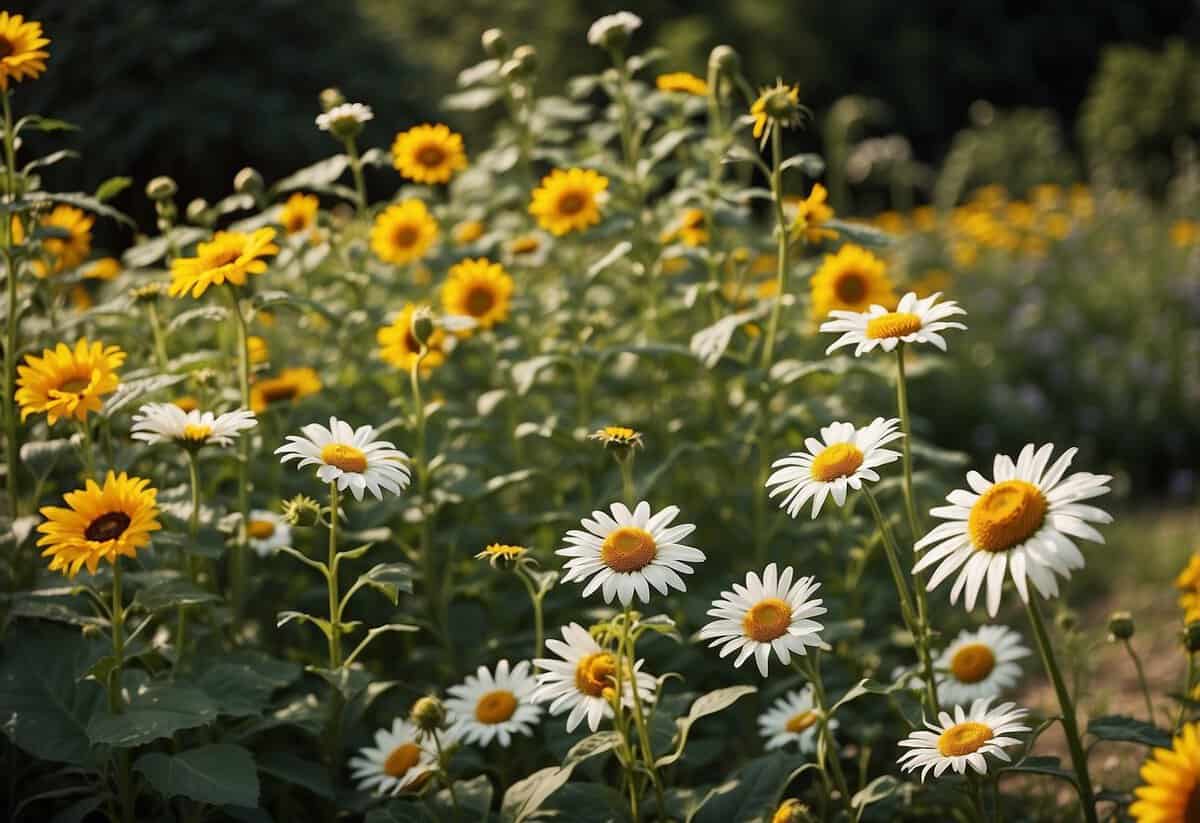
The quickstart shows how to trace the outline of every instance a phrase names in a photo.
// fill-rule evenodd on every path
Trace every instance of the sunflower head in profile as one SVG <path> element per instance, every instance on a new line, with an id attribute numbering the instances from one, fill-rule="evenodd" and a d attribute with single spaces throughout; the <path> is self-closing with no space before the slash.
<path id="1" fill-rule="evenodd" d="M 885 262 L 869 251 L 857 245 L 845 244 L 835 254 L 827 255 L 811 282 L 812 308 L 814 318 L 823 319 L 833 310 L 865 312 L 873 305 L 880 305 L 889 310 L 895 307 L 897 299 L 892 282 L 887 276 Z"/>
<path id="2" fill-rule="evenodd" d="M 35 260 L 33 266 L 34 274 L 40 278 L 75 268 L 84 262 L 91 251 L 92 241 L 91 231 L 95 219 L 78 208 L 59 204 L 39 221 L 40 226 L 47 235 L 41 241 L 43 259 Z"/>
<path id="3" fill-rule="evenodd" d="M 211 286 L 224 284 L 245 285 L 248 274 L 263 274 L 267 269 L 266 256 L 277 254 L 280 248 L 274 243 L 276 230 L 266 226 L 248 234 L 240 232 L 221 231 L 216 233 L 211 240 L 199 243 L 194 257 L 174 259 L 171 264 L 172 281 L 168 293 L 173 297 L 182 297 L 190 292 L 192 297 L 199 298 Z"/>
<path id="4" fill-rule="evenodd" d="M 805 111 L 799 102 L 798 86 L 789 86 L 778 80 L 774 85 L 762 89 L 759 96 L 751 106 L 750 113 L 753 120 L 753 137 L 764 141 L 769 137 L 772 128 L 793 127 L 800 124 Z"/>
<path id="5" fill-rule="evenodd" d="M 68 493 L 64 498 L 68 508 L 44 507 L 40 513 L 48 519 L 37 528 L 42 534 L 37 543 L 43 548 L 42 556 L 51 558 L 49 569 L 74 577 L 85 564 L 91 573 L 95 573 L 101 559 L 115 565 L 119 555 L 132 557 L 149 542 L 151 532 L 162 528 L 157 519 L 156 490 L 149 487 L 149 481 L 122 473 L 117 475 L 109 471 L 102 487 L 89 478 L 84 489 Z"/>
<path id="6" fill-rule="evenodd" d="M 375 220 L 370 233 L 370 244 L 372 249 L 381 260 L 398 265 L 410 263 L 422 258 L 437 239 L 438 227 L 436 220 L 421 200 L 407 199 L 386 208 Z"/>
<path id="7" fill-rule="evenodd" d="M 51 41 L 44 37 L 40 22 L 25 21 L 24 16 L 3 11 L 0 15 L 0 89 L 7 90 L 11 81 L 19 82 L 26 79 L 35 79 L 45 70 L 49 52 L 44 49 Z"/>
<path id="8" fill-rule="evenodd" d="M 293 193 L 280 209 L 278 221 L 287 235 L 292 236 L 308 232 L 315 228 L 319 209 L 319 200 L 315 195 L 300 193 Z"/>
<path id="9" fill-rule="evenodd" d="M 507 544 L 493 543 L 488 545 L 481 551 L 473 556 L 477 559 L 486 559 L 493 568 L 501 566 L 511 566 L 522 560 L 529 552 L 528 547 Z"/>
<path id="10" fill-rule="evenodd" d="M 661 92 L 676 93 L 698 96 L 707 96 L 709 91 L 707 82 L 702 78 L 688 72 L 673 72 L 660 75 L 656 78 L 656 86 Z"/>
<path id="11" fill-rule="evenodd" d="M 442 303 L 446 314 L 470 317 L 475 321 L 474 325 L 486 329 L 507 319 L 514 282 L 501 265 L 485 258 L 473 259 L 464 260 L 451 267 L 442 290 Z M 462 334 L 470 334 L 469 329 Z"/>
<path id="12" fill-rule="evenodd" d="M 379 329 L 377 333 L 381 359 L 400 370 L 409 371 L 421 356 L 421 343 L 413 329 L 413 321 L 414 315 L 420 307 L 412 303 L 406 303 L 390 324 Z M 425 341 L 426 351 L 420 362 L 422 371 L 428 371 L 445 363 L 445 333 L 439 324 L 434 324 Z"/>
<path id="13" fill-rule="evenodd" d="M 85 421 L 89 412 L 100 412 L 103 397 L 117 389 L 119 381 L 116 371 L 124 362 L 126 353 L 118 347 L 82 338 L 72 347 L 60 342 L 54 349 L 44 349 L 42 356 L 28 355 L 24 365 L 18 366 L 17 392 L 14 397 L 21 408 L 22 420 L 35 413 L 45 413 L 49 424 L 54 425 L 61 417 Z"/>
<path id="14" fill-rule="evenodd" d="M 104 257 L 96 260 L 92 263 L 82 272 L 82 276 L 87 279 L 91 279 L 107 281 L 115 279 L 122 271 L 121 261 L 116 258 L 110 257 Z"/>
<path id="15" fill-rule="evenodd" d="M 567 170 L 555 169 L 541 181 L 541 185 L 533 192 L 529 211 L 544 229 L 557 237 L 573 231 L 581 231 L 601 221 L 600 204 L 608 186 L 608 179 L 590 169 L 571 168 Z"/>
<path id="16" fill-rule="evenodd" d="M 287 402 L 294 402 L 320 391 L 323 385 L 316 371 L 310 367 L 284 368 L 278 375 L 257 380 L 250 386 L 250 403 L 252 412 L 260 413 L 272 405 Z"/>
<path id="17" fill-rule="evenodd" d="M 453 132 L 443 124 L 422 124 L 396 135 L 392 148 L 393 165 L 402 176 L 415 182 L 425 184 L 447 183 L 455 173 L 466 168 L 467 162 L 462 136 Z"/>

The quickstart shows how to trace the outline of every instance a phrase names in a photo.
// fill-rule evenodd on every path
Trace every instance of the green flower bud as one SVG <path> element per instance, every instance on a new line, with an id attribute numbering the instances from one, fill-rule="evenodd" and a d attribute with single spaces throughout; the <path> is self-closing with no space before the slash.
<path id="1" fill-rule="evenodd" d="M 413 706 L 410 713 L 410 719 L 422 732 L 429 733 L 439 731 L 444 727 L 446 719 L 446 711 L 441 701 L 436 696 L 431 695 L 420 698 Z"/>
<path id="2" fill-rule="evenodd" d="M 482 45 L 485 52 L 489 57 L 496 58 L 502 58 L 508 55 L 509 47 L 507 40 L 502 30 L 498 28 L 492 28 L 487 30 L 482 34 L 481 39 Z"/>
<path id="3" fill-rule="evenodd" d="M 234 188 L 236 192 L 254 195 L 260 194 L 264 189 L 264 181 L 262 175 L 256 170 L 250 167 L 245 167 L 237 173 L 234 179 Z"/>
<path id="4" fill-rule="evenodd" d="M 201 198 L 196 198 L 189 202 L 186 208 L 186 216 L 189 222 L 204 225 L 210 223 L 210 217 L 208 213 L 209 205 L 205 199 Z"/>
<path id="5" fill-rule="evenodd" d="M 159 176 L 152 179 L 147 185 L 145 191 L 147 197 L 152 200 L 158 202 L 170 199 L 177 193 L 177 185 L 173 179 L 168 176 Z"/>
<path id="6" fill-rule="evenodd" d="M 1111 638 L 1115 640 L 1126 640 L 1132 637 L 1135 631 L 1135 622 L 1130 612 L 1126 611 L 1115 611 L 1109 616 L 1108 628 Z"/>
<path id="7" fill-rule="evenodd" d="M 424 347 L 428 347 L 428 342 L 435 329 L 435 321 L 431 311 L 426 305 L 414 310 L 411 320 L 411 330 L 415 340 Z"/>
<path id="8" fill-rule="evenodd" d="M 319 95 L 319 101 L 323 111 L 328 111 L 333 108 L 346 102 L 346 100 L 340 90 L 335 87 L 330 87 L 323 90 Z"/>
<path id="9" fill-rule="evenodd" d="M 725 74 L 732 74 L 738 71 L 740 67 L 740 58 L 736 51 L 730 46 L 726 45 L 719 45 L 712 50 L 709 57 L 709 66 Z"/>

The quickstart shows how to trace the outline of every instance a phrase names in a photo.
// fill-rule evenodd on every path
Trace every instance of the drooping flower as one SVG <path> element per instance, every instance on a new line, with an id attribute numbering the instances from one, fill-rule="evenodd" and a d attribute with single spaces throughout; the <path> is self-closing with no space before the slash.
<path id="1" fill-rule="evenodd" d="M 1030 731 L 1029 727 L 1019 723 L 1028 713 L 1011 702 L 991 708 L 991 699 L 977 699 L 966 709 L 962 706 L 955 707 L 953 716 L 947 712 L 940 713 L 936 724 L 926 721 L 927 730 L 916 730 L 897 744 L 909 750 L 899 758 L 898 764 L 903 772 L 920 770 L 922 782 L 931 770 L 936 779 L 949 769 L 960 775 L 969 767 L 980 775 L 988 774 L 988 755 L 1008 763 L 1012 761 L 1005 748 L 1020 744 L 1020 740 L 1009 735 Z"/>
<path id="2" fill-rule="evenodd" d="M 370 232 L 370 244 L 372 249 L 381 260 L 398 265 L 410 263 L 423 257 L 438 237 L 438 224 L 423 202 L 416 199 L 407 199 L 390 206 L 377 216 Z"/>
<path id="3" fill-rule="evenodd" d="M 531 735 L 542 714 L 542 707 L 531 698 L 538 686 L 528 661 L 522 661 L 511 667 L 507 660 L 500 660 L 493 671 L 481 665 L 475 675 L 468 675 L 463 683 L 449 688 L 446 704 L 453 733 L 469 744 L 487 745 L 496 738 L 502 747 L 508 747 L 514 734 Z"/>
<path id="4" fill-rule="evenodd" d="M 827 255 L 811 282 L 812 311 L 814 318 L 825 318 L 834 310 L 865 312 L 874 304 L 889 308 L 896 305 L 896 298 L 892 284 L 886 274 L 886 267 L 883 261 L 867 250 L 854 244 L 845 244 L 835 254 Z"/>
<path id="5" fill-rule="evenodd" d="M 52 558 L 48 568 L 74 577 L 85 564 L 90 573 L 95 573 L 101 559 L 115 565 L 119 556 L 135 557 L 138 551 L 150 542 L 150 533 L 162 527 L 157 519 L 156 490 L 149 487 L 149 480 L 129 476 L 123 472 L 117 475 L 109 471 L 102 487 L 90 478 L 83 489 L 67 493 L 63 498 L 69 508 L 44 507 L 39 511 L 48 520 L 37 527 L 41 535 L 37 546 L 43 547 L 42 556 Z"/>
<path id="6" fill-rule="evenodd" d="M 750 113 L 753 120 L 753 138 L 766 140 L 770 133 L 770 128 L 795 126 L 799 121 L 802 110 L 799 101 L 799 91 L 797 86 L 788 86 L 778 81 L 774 86 L 764 88 L 751 106 Z"/>
<path id="7" fill-rule="evenodd" d="M 974 631 L 963 630 L 933 663 L 938 674 L 937 689 L 940 702 L 947 705 L 964 705 L 980 698 L 993 698 L 1017 684 L 1022 672 L 1018 661 L 1030 654 L 1030 650 L 1023 645 L 1021 635 L 1006 627 L 997 625 L 985 625 Z"/>
<path id="8" fill-rule="evenodd" d="M 770 708 L 760 716 L 758 722 L 761 736 L 766 739 L 766 749 L 781 748 L 793 743 L 797 744 L 799 751 L 803 753 L 815 753 L 821 715 L 814 702 L 811 684 L 789 692 L 774 702 Z M 831 731 L 837 729 L 837 719 L 830 719 L 828 724 Z"/>
<path id="9" fill-rule="evenodd" d="M 294 402 L 320 391 L 323 385 L 316 371 L 309 367 L 291 367 L 281 370 L 277 376 L 258 379 L 250 387 L 251 409 L 256 413 L 261 413 L 271 405 L 283 402 Z"/>
<path id="10" fill-rule="evenodd" d="M 2 11 L 0 15 L 0 90 L 8 90 L 10 80 L 16 82 L 36 78 L 45 70 L 49 52 L 44 49 L 51 41 L 44 37 L 40 22 L 28 21 L 21 15 Z"/>
<path id="11" fill-rule="evenodd" d="M 642 22 L 640 17 L 628 11 L 622 11 L 603 16 L 594 21 L 589 28 L 587 35 L 588 44 L 605 47 L 618 47 L 624 45 L 632 35 L 633 32 L 641 26 Z"/>
<path id="12" fill-rule="evenodd" d="M 467 168 L 467 158 L 464 150 L 462 136 L 452 131 L 443 124 L 423 124 L 397 134 L 392 146 L 393 165 L 402 176 L 421 184 L 436 184 L 448 182 L 455 173 Z"/>
<path id="13" fill-rule="evenodd" d="M 865 312 L 834 310 L 820 328 L 822 332 L 841 333 L 840 337 L 826 349 L 826 355 L 844 346 L 855 345 L 854 353 L 856 357 L 880 347 L 885 351 L 892 351 L 901 343 L 929 343 L 946 352 L 946 343 L 941 333 L 948 329 L 966 330 L 966 326 L 960 322 L 947 320 L 947 318 L 967 313 L 954 301 L 937 302 L 941 292 L 919 300 L 914 292 L 908 292 L 900 301 L 895 312 L 875 303 Z"/>
<path id="14" fill-rule="evenodd" d="M 835 239 L 839 234 L 825 224 L 834 217 L 834 210 L 826 202 L 828 192 L 821 183 L 815 183 L 808 196 L 795 202 L 794 211 L 791 228 L 791 236 L 793 240 L 802 238 L 809 244 L 817 243 L 824 239 Z"/>
<path id="15" fill-rule="evenodd" d="M 247 543 L 260 556 L 268 556 L 274 553 L 278 548 L 291 545 L 291 528 L 288 522 L 276 513 L 266 510 L 251 510 L 246 526 Z"/>
<path id="16" fill-rule="evenodd" d="M 278 222 L 283 228 L 286 234 L 290 236 L 296 235 L 311 231 L 316 225 L 319 208 L 319 198 L 314 195 L 297 192 L 292 194 L 279 210 Z"/>
<path id="17" fill-rule="evenodd" d="M 281 456 L 280 462 L 298 461 L 297 468 L 313 465 L 318 466 L 317 475 L 325 483 L 336 483 L 340 492 L 350 488 L 357 500 L 362 500 L 364 491 L 368 491 L 382 501 L 384 490 L 398 495 L 407 487 L 411 473 L 407 465 L 408 456 L 389 442 L 376 439 L 374 427 L 366 424 L 355 429 L 343 421 L 331 416 L 328 428 L 315 422 L 302 427 L 302 435 L 287 435 L 286 443 L 274 451 Z"/>
<path id="18" fill-rule="evenodd" d="M 675 72 L 659 75 L 656 79 L 656 86 L 661 91 L 687 94 L 698 96 L 706 96 L 709 92 L 707 80 L 687 72 Z"/>
<path id="19" fill-rule="evenodd" d="M 529 211 L 538 221 L 540 226 L 555 236 L 560 236 L 573 231 L 581 231 L 601 221 L 600 205 L 602 197 L 608 186 L 608 179 L 590 169 L 571 168 L 566 170 L 556 169 L 542 179 L 541 184 L 533 193 Z"/>
<path id="20" fill-rule="evenodd" d="M 178 258 L 171 261 L 172 282 L 169 289 L 170 297 L 180 297 L 190 292 L 193 298 L 200 298 L 210 286 L 223 284 L 244 285 L 249 274 L 260 275 L 267 271 L 268 265 L 263 258 L 278 253 L 279 247 L 273 242 L 276 234 L 275 229 L 266 226 L 249 234 L 219 230 L 210 241 L 198 243 L 196 257 Z"/>
<path id="21" fill-rule="evenodd" d="M 373 746 L 364 747 L 349 762 L 353 778 L 357 780 L 359 789 L 385 795 L 396 795 L 409 788 L 419 788 L 421 781 L 436 769 L 438 761 L 436 746 L 431 738 L 422 739 L 420 731 L 414 724 L 402 718 L 396 718 L 390 729 L 381 729 L 376 732 Z"/>
<path id="22" fill-rule="evenodd" d="M 186 412 L 174 403 L 150 403 L 142 406 L 133 417 L 132 438 L 152 444 L 170 442 L 189 448 L 197 448 L 205 445 L 230 446 L 239 434 L 256 426 L 257 421 L 253 412 L 245 409 L 240 409 L 218 415 L 210 411 L 202 412 L 195 410 Z"/>
<path id="23" fill-rule="evenodd" d="M 18 377 L 15 398 L 21 409 L 22 420 L 35 413 L 45 413 L 49 424 L 53 426 L 61 417 L 85 421 L 88 413 L 101 411 L 103 397 L 115 391 L 120 382 L 116 371 L 123 363 L 127 354 L 118 347 L 82 338 L 72 347 L 60 342 L 53 350 L 45 349 L 41 357 L 27 354 L 24 365 L 17 366 Z"/>
<path id="24" fill-rule="evenodd" d="M 1192 723 L 1184 726 L 1174 738 L 1170 748 L 1155 748 L 1150 758 L 1142 765 L 1139 773 L 1144 783 L 1134 791 L 1135 800 L 1129 808 L 1129 813 L 1137 823 L 1191 823 L 1200 804 L 1200 724 Z"/>
<path id="25" fill-rule="evenodd" d="M 410 370 L 420 355 L 421 346 L 412 329 L 413 315 L 420 307 L 412 303 L 406 303 L 390 324 L 379 329 L 376 336 L 380 347 L 380 357 L 389 364 L 404 371 Z M 421 362 L 421 370 L 429 370 L 444 364 L 446 357 L 445 351 L 446 335 L 440 325 L 434 324 L 430 333 L 425 341 L 426 353 Z"/>
<path id="26" fill-rule="evenodd" d="M 495 263 L 485 258 L 462 260 L 449 269 L 446 281 L 442 288 L 442 305 L 446 314 L 471 317 L 479 328 L 487 329 L 507 319 L 513 286 L 513 280 L 499 263 Z"/>
<path id="27" fill-rule="evenodd" d="M 1046 599 L 1058 595 L 1057 575 L 1068 578 L 1072 570 L 1084 567 L 1084 559 L 1072 538 L 1104 543 L 1104 538 L 1090 523 L 1111 523 L 1110 514 L 1082 502 L 1108 493 L 1110 476 L 1082 472 L 1065 475 L 1077 449 L 1070 448 L 1050 466 L 1053 444 L 1037 447 L 1028 443 L 1015 462 L 1008 455 L 996 455 L 991 482 L 974 470 L 966 476 L 971 490 L 955 490 L 946 497 L 951 505 L 931 509 L 931 515 L 945 520 L 916 543 L 913 549 L 925 552 L 913 569 L 918 572 L 936 566 L 927 586 L 931 592 L 957 570 L 958 574 L 950 596 L 951 604 L 965 591 L 965 607 L 971 611 L 986 580 L 988 614 L 997 614 L 1006 572 L 1010 575 L 1022 600 L 1028 602 L 1028 580 Z"/>

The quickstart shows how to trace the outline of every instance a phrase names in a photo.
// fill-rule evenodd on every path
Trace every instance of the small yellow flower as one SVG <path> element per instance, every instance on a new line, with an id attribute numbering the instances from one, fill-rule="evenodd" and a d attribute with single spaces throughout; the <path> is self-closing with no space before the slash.
<path id="1" fill-rule="evenodd" d="M 51 558 L 49 569 L 74 577 L 85 564 L 90 573 L 95 573 L 101 559 L 115 565 L 119 556 L 133 557 L 150 541 L 150 533 L 162 527 L 157 519 L 156 490 L 149 487 L 148 480 L 109 471 L 102 487 L 89 478 L 84 489 L 68 493 L 63 497 L 69 508 L 44 507 L 39 511 L 48 520 L 37 527 L 43 536 L 38 539 L 38 546 L 44 547 L 42 556 Z"/>
<path id="2" fill-rule="evenodd" d="M 589 439 L 596 440 L 602 443 L 605 447 L 628 448 L 643 447 L 643 438 L 641 433 L 629 427 L 617 426 L 606 426 L 590 434 Z"/>
<path id="3" fill-rule="evenodd" d="M 751 107 L 750 113 L 753 119 L 753 137 L 757 139 L 764 138 L 768 133 L 768 127 L 775 124 L 781 127 L 792 126 L 799 122 L 800 106 L 797 86 L 786 86 L 780 82 L 773 86 L 763 89 Z"/>
<path id="4" fill-rule="evenodd" d="M 117 258 L 111 257 L 104 257 L 96 260 L 92 263 L 83 271 L 82 276 L 89 279 L 95 279 L 107 281 L 115 279 L 122 272 L 122 267 L 120 262 Z"/>
<path id="5" fill-rule="evenodd" d="M 872 219 L 873 224 L 879 229 L 890 234 L 899 235 L 903 235 L 908 233 L 910 227 L 904 215 L 896 211 L 889 210 L 880 213 Z"/>
<path id="6" fill-rule="evenodd" d="M 701 247 L 707 244 L 709 239 L 709 233 L 707 229 L 707 215 L 702 209 L 690 208 L 683 212 L 677 224 L 671 229 L 663 233 L 659 240 L 664 243 L 669 243 L 678 238 L 683 245 L 694 247 Z"/>
<path id="7" fill-rule="evenodd" d="M 793 240 L 803 237 L 806 243 L 816 243 L 826 238 L 835 240 L 837 232 L 823 225 L 834 217 L 834 211 L 826 202 L 828 191 L 819 183 L 815 183 L 808 197 L 796 203 L 796 208 L 791 230 Z"/>
<path id="8" fill-rule="evenodd" d="M 572 231 L 581 231 L 601 221 L 600 201 L 608 186 L 608 179 L 594 171 L 576 168 L 565 170 L 557 169 L 544 177 L 539 188 L 534 190 L 529 210 L 543 228 L 556 236 L 560 236 Z"/>
<path id="9" fill-rule="evenodd" d="M 1136 800 L 1129 808 L 1129 813 L 1137 823 L 1187 823 L 1195 818 L 1195 811 L 1200 804 L 1200 724 L 1187 724 L 1174 739 L 1170 749 L 1157 747 L 1139 771 L 1144 784 L 1134 791 Z"/>
<path id="10" fill-rule="evenodd" d="M 319 199 L 315 195 L 299 193 L 293 193 L 281 208 L 278 221 L 288 236 L 300 234 L 315 228 L 319 209 Z"/>
<path id="11" fill-rule="evenodd" d="M 803 823 L 812 819 L 808 808 L 797 799 L 787 799 L 777 809 L 771 819 L 771 823 Z"/>
<path id="12" fill-rule="evenodd" d="M 513 564 L 529 552 L 526 547 L 494 543 L 487 546 L 473 557 L 477 559 L 486 559 L 494 567 L 500 564 Z"/>
<path id="13" fill-rule="evenodd" d="M 35 261 L 33 267 L 36 276 L 42 278 L 76 267 L 85 261 L 91 250 L 91 231 L 95 218 L 72 206 L 58 205 L 38 222 L 42 227 L 65 233 L 66 237 L 48 236 L 41 241 L 43 253 L 51 259 L 49 265 L 43 260 Z M 21 232 L 15 231 L 14 243 L 22 243 Z M 13 225 L 19 227 L 19 221 Z"/>
<path id="14" fill-rule="evenodd" d="M 377 333 L 377 341 L 380 346 L 380 356 L 387 363 L 399 369 L 406 371 L 410 370 L 420 354 L 420 342 L 413 333 L 412 328 L 413 315 L 419 306 L 407 302 L 388 326 L 381 327 Z M 421 362 L 421 370 L 428 371 L 445 363 L 445 353 L 443 349 L 445 341 L 445 332 L 435 324 L 426 342 L 427 352 Z"/>
<path id="15" fill-rule="evenodd" d="M 240 232 L 218 231 L 210 241 L 198 243 L 196 257 L 174 259 L 171 264 L 172 282 L 168 293 L 173 297 L 180 297 L 190 293 L 193 298 L 199 298 L 210 286 L 224 284 L 245 285 L 248 273 L 259 275 L 267 271 L 267 264 L 263 257 L 278 253 L 279 247 L 274 244 L 275 229 L 267 227 L 259 229 L 248 235 Z"/>
<path id="16" fill-rule="evenodd" d="M 890 310 L 896 305 L 897 298 L 891 282 L 887 276 L 885 262 L 858 245 L 846 244 L 840 248 L 836 254 L 827 255 L 811 282 L 813 319 L 823 319 L 834 309 L 863 312 L 875 303 Z"/>
<path id="17" fill-rule="evenodd" d="M 265 410 L 268 406 L 285 401 L 296 402 L 302 398 L 319 392 L 323 386 L 319 377 L 313 368 L 305 367 L 283 369 L 277 376 L 257 380 L 250 386 L 250 400 L 251 410 L 257 413 Z"/>
<path id="18" fill-rule="evenodd" d="M 49 52 L 44 49 L 51 41 L 43 36 L 41 23 L 26 20 L 19 14 L 10 15 L 6 10 L 0 13 L 0 90 L 8 90 L 10 79 L 19 82 L 25 79 L 35 79 L 45 70 Z"/>
<path id="19" fill-rule="evenodd" d="M 41 357 L 26 355 L 25 365 L 18 366 L 16 401 L 21 406 L 22 420 L 35 413 L 46 413 L 49 424 L 54 425 L 61 417 L 85 421 L 89 412 L 99 412 L 103 406 L 101 398 L 117 389 L 120 383 L 116 371 L 124 362 L 126 355 L 117 345 L 108 346 L 82 338 L 72 348 L 61 342 L 53 350 L 45 349 Z"/>
<path id="20" fill-rule="evenodd" d="M 456 225 L 453 231 L 453 237 L 456 244 L 461 245 L 468 245 L 477 241 L 483 236 L 486 230 L 486 226 L 483 222 L 476 220 L 467 220 Z"/>
<path id="21" fill-rule="evenodd" d="M 1180 248 L 1185 248 L 1200 241 L 1200 222 L 1186 219 L 1181 219 L 1174 222 L 1170 229 L 1170 238 L 1173 245 Z"/>
<path id="22" fill-rule="evenodd" d="M 467 168 L 467 158 L 464 150 L 462 136 L 451 131 L 446 125 L 423 124 L 397 134 L 392 147 L 393 165 L 401 175 L 418 183 L 430 184 L 447 183 L 456 172 Z"/>
<path id="23" fill-rule="evenodd" d="M 707 82 L 702 78 L 687 72 L 676 72 L 659 75 L 656 79 L 656 85 L 659 90 L 665 92 L 674 92 L 698 96 L 706 96 L 709 92 Z"/>
<path id="24" fill-rule="evenodd" d="M 247 341 L 246 340 L 250 364 L 260 364 L 266 362 L 269 358 L 269 350 L 266 340 L 260 336 L 254 335 L 248 336 Z"/>
<path id="25" fill-rule="evenodd" d="M 1180 572 L 1175 581 L 1175 585 L 1181 592 L 1178 603 L 1185 613 L 1184 622 L 1189 623 L 1200 619 L 1200 552 L 1192 555 L 1186 567 Z"/>
<path id="26" fill-rule="evenodd" d="M 451 267 L 442 290 L 442 305 L 447 314 L 464 316 L 474 318 L 478 327 L 488 329 L 507 318 L 513 286 L 513 280 L 499 263 L 494 263 L 484 257 L 474 260 L 464 260 Z"/>
<path id="27" fill-rule="evenodd" d="M 438 224 L 422 201 L 415 199 L 408 199 L 390 206 L 376 218 L 370 233 L 371 248 L 381 260 L 398 265 L 414 262 L 424 256 L 438 236 Z"/>

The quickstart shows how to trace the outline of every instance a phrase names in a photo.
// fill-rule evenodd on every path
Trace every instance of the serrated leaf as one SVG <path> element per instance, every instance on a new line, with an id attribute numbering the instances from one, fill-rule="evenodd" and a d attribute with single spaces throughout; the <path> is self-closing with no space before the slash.
<path id="1" fill-rule="evenodd" d="M 245 747 L 229 744 L 209 744 L 175 755 L 153 752 L 139 757 L 133 766 L 134 770 L 144 775 L 150 785 L 166 798 L 181 796 L 203 804 L 257 807 L 260 789 L 254 757 Z"/>

